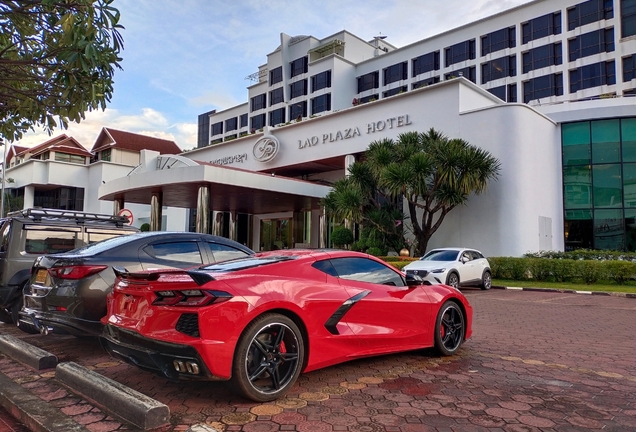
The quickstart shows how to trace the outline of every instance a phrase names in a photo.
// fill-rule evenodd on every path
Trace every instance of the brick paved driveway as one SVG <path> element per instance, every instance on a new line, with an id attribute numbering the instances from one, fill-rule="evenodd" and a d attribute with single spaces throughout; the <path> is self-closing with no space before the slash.
<path id="1" fill-rule="evenodd" d="M 402 432 L 431 431 L 574 431 L 594 429 L 613 431 L 636 430 L 636 300 L 618 297 L 502 290 L 481 291 L 466 289 L 465 293 L 475 309 L 474 335 L 457 356 L 442 359 L 427 351 L 360 360 L 303 375 L 288 396 L 276 402 L 259 404 L 237 398 L 220 383 L 174 383 L 108 358 L 93 339 L 76 339 L 71 337 L 27 335 L 12 327 L 0 327 L 0 332 L 13 334 L 58 355 L 60 361 L 76 361 L 170 406 L 172 425 L 161 430 L 187 430 L 190 426 L 206 424 L 220 431 L 340 431 L 363 432 L 388 431 Z M 94 431 L 125 429 L 117 420 L 57 386 L 50 371 L 36 374 L 0 357 L 0 370 Z"/>

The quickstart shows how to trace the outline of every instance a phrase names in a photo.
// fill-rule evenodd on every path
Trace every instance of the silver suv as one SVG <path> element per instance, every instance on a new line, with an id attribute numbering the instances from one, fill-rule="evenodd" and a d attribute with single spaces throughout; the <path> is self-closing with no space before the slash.
<path id="1" fill-rule="evenodd" d="M 129 222 L 126 217 L 75 211 L 33 208 L 10 213 L 0 221 L 0 321 L 5 323 L 18 322 L 18 315 L 23 303 L 23 290 L 29 282 L 31 268 L 36 258 L 43 255 L 64 252 L 92 243 L 113 237 L 138 232 L 137 228 L 125 225 Z"/>

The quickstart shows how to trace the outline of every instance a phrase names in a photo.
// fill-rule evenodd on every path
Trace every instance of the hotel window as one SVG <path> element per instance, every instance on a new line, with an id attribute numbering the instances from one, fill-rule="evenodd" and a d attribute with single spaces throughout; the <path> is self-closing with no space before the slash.
<path id="1" fill-rule="evenodd" d="M 535 48 L 522 54 L 523 73 L 527 73 L 534 70 L 554 65 L 558 65 L 562 64 L 562 46 L 560 42 L 558 43 L 546 45 Z"/>
<path id="2" fill-rule="evenodd" d="M 49 160 L 50 158 L 50 153 L 49 151 L 42 153 L 42 160 Z M 106 151 L 105 149 L 104 152 Z M 110 160 L 109 158 L 108 160 Z"/>
<path id="3" fill-rule="evenodd" d="M 281 82 L 283 78 L 282 75 L 282 66 L 272 69 L 269 73 L 269 82 L 270 86 L 275 84 Z"/>
<path id="4" fill-rule="evenodd" d="M 290 77 L 292 78 L 298 75 L 308 72 L 308 57 L 307 56 L 300 58 L 290 62 Z"/>
<path id="5" fill-rule="evenodd" d="M 454 45 L 449 47 L 445 48 L 445 63 L 446 67 L 467 60 L 475 59 L 476 54 L 475 51 L 475 39 L 471 39 Z"/>
<path id="6" fill-rule="evenodd" d="M 291 84 L 290 85 L 290 99 L 293 99 L 297 97 L 303 96 L 308 94 L 307 89 L 307 80 L 305 79 L 303 80 L 297 81 Z"/>
<path id="7" fill-rule="evenodd" d="M 237 129 L 238 127 L 238 122 L 236 117 L 232 117 L 234 118 L 227 119 L 225 122 L 225 128 L 226 132 L 232 131 Z"/>
<path id="8" fill-rule="evenodd" d="M 394 82 L 407 79 L 408 77 L 408 72 L 407 68 L 408 64 L 407 62 L 401 62 L 388 67 L 383 69 L 383 76 L 384 86 Z"/>
<path id="9" fill-rule="evenodd" d="M 84 156 L 65 153 L 59 152 L 55 152 L 55 161 L 70 162 L 70 163 L 79 164 L 85 164 L 85 158 Z"/>
<path id="10" fill-rule="evenodd" d="M 258 130 L 264 127 L 265 125 L 266 116 L 264 113 L 251 117 L 251 129 L 254 130 Z"/>
<path id="11" fill-rule="evenodd" d="M 508 48 L 512 48 L 516 46 L 516 27 L 514 26 L 493 32 L 481 37 L 481 55 L 483 56 L 493 52 Z"/>
<path id="12" fill-rule="evenodd" d="M 223 133 L 223 122 L 218 122 L 211 125 L 211 136 L 219 135 Z"/>
<path id="13" fill-rule="evenodd" d="M 418 88 L 425 87 L 432 84 L 440 82 L 440 78 L 439 76 L 435 76 L 428 79 L 421 80 L 416 82 L 412 84 L 412 88 L 413 90 Z"/>
<path id="14" fill-rule="evenodd" d="M 377 100 L 379 99 L 379 94 L 374 94 L 364 97 L 360 98 L 360 102 L 361 104 Z"/>
<path id="15" fill-rule="evenodd" d="M 401 86 L 403 87 L 399 87 L 383 92 L 383 98 L 392 96 L 397 94 L 404 93 L 408 91 L 408 87 L 406 86 Z"/>
<path id="16" fill-rule="evenodd" d="M 331 88 L 331 69 L 312 76 L 311 79 L 311 91 L 314 92 L 321 89 L 326 88 Z"/>
<path id="17" fill-rule="evenodd" d="M 561 34 L 561 12 L 556 12 L 542 16 L 522 24 L 522 29 L 523 45 L 533 40 L 552 35 Z"/>
<path id="18" fill-rule="evenodd" d="M 563 77 L 561 73 L 553 74 L 542 76 L 523 82 L 524 103 L 529 103 L 530 101 L 553 96 L 559 96 L 563 95 Z"/>
<path id="19" fill-rule="evenodd" d="M 331 94 L 325 94 L 312 99 L 311 102 L 311 111 L 312 115 L 322 112 L 331 110 Z"/>
<path id="20" fill-rule="evenodd" d="M 240 117 L 240 126 L 241 128 L 249 126 L 248 125 L 248 114 L 242 114 Z"/>
<path id="21" fill-rule="evenodd" d="M 510 76 L 516 76 L 516 55 L 502 57 L 482 64 L 482 72 L 481 83 L 484 84 L 494 80 Z"/>
<path id="22" fill-rule="evenodd" d="M 567 10 L 568 26 L 568 30 L 572 30 L 578 27 L 594 22 L 605 19 L 609 19 L 613 18 L 613 0 L 591 0 L 575 5 L 574 7 Z"/>
<path id="23" fill-rule="evenodd" d="M 303 101 L 301 102 L 295 103 L 289 107 L 289 111 L 290 115 L 289 114 L 290 121 L 294 120 L 298 120 L 299 118 L 306 117 L 307 115 L 307 101 Z"/>
<path id="24" fill-rule="evenodd" d="M 580 35 L 575 38 L 568 41 L 569 47 L 569 61 L 574 61 L 580 58 L 596 54 L 602 52 L 610 52 L 614 51 L 614 28 L 608 28 L 587 33 Z"/>
<path id="25" fill-rule="evenodd" d="M 490 93 L 496 96 L 502 100 L 506 102 L 517 102 L 517 96 L 516 94 L 517 88 L 516 84 L 508 84 L 510 85 L 505 85 L 487 89 Z"/>
<path id="26" fill-rule="evenodd" d="M 636 35 L 636 0 L 621 0 L 621 37 L 624 38 Z"/>
<path id="27" fill-rule="evenodd" d="M 445 74 L 445 81 L 450 79 L 455 78 L 462 76 L 468 79 L 474 83 L 476 83 L 476 67 L 472 66 L 461 69 Z"/>
<path id="28" fill-rule="evenodd" d="M 100 160 L 105 161 L 111 161 L 111 159 L 112 149 L 107 149 L 100 152 Z M 49 158 L 48 152 L 42 155 L 42 159 L 44 160 Z"/>
<path id="29" fill-rule="evenodd" d="M 275 126 L 279 124 L 285 123 L 285 108 L 282 108 L 271 111 L 269 114 L 269 125 L 271 126 Z"/>
<path id="30" fill-rule="evenodd" d="M 284 102 L 284 94 L 283 89 L 284 88 L 280 87 L 271 91 L 269 96 L 270 102 L 270 106 L 283 102 Z"/>
<path id="31" fill-rule="evenodd" d="M 262 109 L 266 107 L 266 94 L 264 93 L 262 94 L 261 94 L 251 98 L 251 111 L 254 111 Z"/>
<path id="32" fill-rule="evenodd" d="M 581 67 L 570 71 L 570 93 L 574 93 L 579 90 L 606 85 L 612 85 L 616 83 L 615 68 L 615 64 L 613 60 L 608 62 L 601 62 Z"/>
<path id="33" fill-rule="evenodd" d="M 628 57 L 624 57 L 622 60 L 623 68 L 623 82 L 626 82 L 636 78 L 636 53 Z"/>
<path id="34" fill-rule="evenodd" d="M 357 77 L 358 93 L 375 88 L 379 88 L 379 73 L 380 72 L 376 71 Z"/>
<path id="35" fill-rule="evenodd" d="M 440 51 L 436 51 L 417 57 L 412 60 L 412 70 L 413 68 L 412 76 L 414 77 L 420 74 L 435 70 L 440 70 Z"/>

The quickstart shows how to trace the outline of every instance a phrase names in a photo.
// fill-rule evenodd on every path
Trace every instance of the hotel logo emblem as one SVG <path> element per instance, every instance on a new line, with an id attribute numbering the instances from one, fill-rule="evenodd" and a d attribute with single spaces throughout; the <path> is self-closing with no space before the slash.
<path id="1" fill-rule="evenodd" d="M 275 158 L 280 148 L 279 142 L 277 138 L 271 135 L 266 135 L 261 138 L 254 144 L 253 151 L 253 155 L 255 159 L 260 162 L 269 162 Z"/>

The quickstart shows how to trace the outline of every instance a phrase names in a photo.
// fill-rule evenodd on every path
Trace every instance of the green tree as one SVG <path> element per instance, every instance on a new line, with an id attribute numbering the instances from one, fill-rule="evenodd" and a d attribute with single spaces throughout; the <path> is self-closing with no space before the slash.
<path id="1" fill-rule="evenodd" d="M 363 160 L 355 163 L 350 168 L 350 176 L 335 183 L 333 191 L 324 199 L 327 212 L 337 217 L 348 218 L 365 226 L 375 226 L 391 237 L 399 235 L 399 243 L 394 237 L 390 240 L 395 251 L 405 246 L 402 224 L 395 217 L 401 214 L 403 200 L 405 199 L 416 242 L 416 254 L 423 255 L 430 239 L 440 226 L 449 212 L 454 208 L 465 203 L 470 195 L 483 193 L 489 181 L 498 179 L 501 163 L 488 152 L 476 147 L 461 139 L 450 139 L 434 129 L 424 133 L 412 132 L 400 134 L 397 140 L 388 139 L 372 142 Z M 378 214 L 383 214 L 384 223 L 379 223 Z M 393 216 L 392 225 L 386 222 Z"/>
<path id="2" fill-rule="evenodd" d="M 119 29 L 120 12 L 111 6 L 114 0 L 0 0 L 0 137 L 9 142 L 20 139 L 24 133 L 38 125 L 50 133 L 59 125 L 66 129 L 69 121 L 79 122 L 84 118 L 85 112 L 105 107 L 112 97 L 114 68 L 121 69 L 119 53 L 124 48 Z"/>

